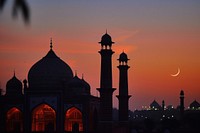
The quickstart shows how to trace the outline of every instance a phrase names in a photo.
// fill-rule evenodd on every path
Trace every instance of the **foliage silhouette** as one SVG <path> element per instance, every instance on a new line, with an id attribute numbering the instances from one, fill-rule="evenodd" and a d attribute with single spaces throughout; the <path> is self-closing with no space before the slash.
<path id="1" fill-rule="evenodd" d="M 30 20 L 30 10 L 28 4 L 27 5 L 26 0 L 14 0 L 13 8 L 12 10 L 12 14 L 13 18 L 16 18 L 21 11 L 21 13 L 22 15 L 25 23 L 28 24 L 29 24 Z M 2 11 L 4 7 L 6 2 L 8 1 L 6 0 L 0 0 L 0 11 Z"/>

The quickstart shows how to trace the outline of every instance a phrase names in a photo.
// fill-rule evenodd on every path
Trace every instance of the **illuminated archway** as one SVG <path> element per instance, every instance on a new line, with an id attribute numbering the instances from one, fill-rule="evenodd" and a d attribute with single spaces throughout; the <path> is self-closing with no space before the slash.
<path id="1" fill-rule="evenodd" d="M 21 132 L 23 131 L 23 127 L 22 112 L 20 110 L 15 107 L 14 107 L 9 110 L 8 111 L 6 117 L 6 128 L 7 132 Z"/>
<path id="2" fill-rule="evenodd" d="M 82 114 L 77 108 L 73 107 L 69 109 L 68 110 L 65 115 L 65 131 L 72 131 L 74 127 L 77 128 L 79 128 L 74 130 L 84 131 L 83 130 L 83 125 L 82 118 Z"/>
<path id="3" fill-rule="evenodd" d="M 32 115 L 32 131 L 56 131 L 56 114 L 54 110 L 55 109 L 52 109 L 49 105 L 45 104 L 42 104 L 40 105 L 33 110 Z"/>

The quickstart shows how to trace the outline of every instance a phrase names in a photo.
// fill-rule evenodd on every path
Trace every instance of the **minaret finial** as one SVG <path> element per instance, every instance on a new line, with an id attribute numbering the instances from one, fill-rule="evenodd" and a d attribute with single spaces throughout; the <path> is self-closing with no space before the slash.
<path id="1" fill-rule="evenodd" d="M 52 37 L 50 40 L 50 49 L 54 48 L 53 47 L 52 42 Z"/>

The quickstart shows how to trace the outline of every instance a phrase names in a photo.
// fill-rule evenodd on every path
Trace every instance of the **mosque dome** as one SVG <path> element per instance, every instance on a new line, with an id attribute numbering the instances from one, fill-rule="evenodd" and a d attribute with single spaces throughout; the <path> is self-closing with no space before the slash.
<path id="1" fill-rule="evenodd" d="M 16 78 L 15 73 L 14 76 L 7 82 L 6 87 L 6 95 L 18 95 L 22 94 L 22 84 L 20 80 Z"/>
<path id="2" fill-rule="evenodd" d="M 45 57 L 44 57 L 32 66 L 30 70 L 29 71 L 28 75 L 29 89 L 34 90 L 44 90 L 59 89 L 63 87 L 63 82 L 67 82 L 71 80 L 73 77 L 73 73 L 71 69 L 68 64 L 67 64 L 63 61 L 56 55 L 52 49 L 52 44 L 50 50 Z"/>
<path id="3" fill-rule="evenodd" d="M 118 60 L 121 62 L 127 62 L 129 60 L 128 57 L 126 53 L 122 52 L 120 55 Z"/>
<path id="4" fill-rule="evenodd" d="M 110 46 L 115 42 L 112 42 L 112 39 L 110 35 L 108 33 L 107 35 L 107 31 L 102 37 L 101 40 L 102 41 L 98 43 L 102 43 L 101 44 L 106 46 Z"/>

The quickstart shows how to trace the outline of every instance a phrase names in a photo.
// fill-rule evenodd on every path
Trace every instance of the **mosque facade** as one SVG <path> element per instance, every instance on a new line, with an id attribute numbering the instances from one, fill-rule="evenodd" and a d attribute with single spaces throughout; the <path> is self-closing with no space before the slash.
<path id="1" fill-rule="evenodd" d="M 112 47 L 113 42 L 111 36 L 106 33 L 102 37 L 100 42 L 101 46 L 99 53 L 101 57 L 101 64 L 100 87 L 96 89 L 100 92 L 100 98 L 90 94 L 91 88 L 88 82 L 83 78 L 78 77 L 77 74 L 73 74 L 72 70 L 69 65 L 57 56 L 53 49 L 52 39 L 50 43 L 50 49 L 48 53 L 31 67 L 28 73 L 28 79 L 21 82 L 14 73 L 13 77 L 6 84 L 6 95 L 0 95 L 0 124 L 0 132 L 22 132 L 26 133 L 35 132 L 54 132 L 58 133 L 67 132 L 102 132 L 107 131 L 112 132 L 113 128 L 112 111 L 113 101 L 112 103 L 113 93 L 116 89 L 112 87 L 112 54 L 114 54 Z M 129 67 L 127 63 L 129 59 L 124 52 L 119 57 L 119 73 L 120 77 L 119 86 L 119 95 L 116 96 L 119 100 L 119 121 L 128 122 L 128 101 L 131 96 L 128 93 L 128 71 Z"/>

